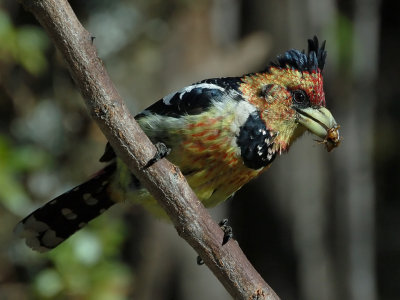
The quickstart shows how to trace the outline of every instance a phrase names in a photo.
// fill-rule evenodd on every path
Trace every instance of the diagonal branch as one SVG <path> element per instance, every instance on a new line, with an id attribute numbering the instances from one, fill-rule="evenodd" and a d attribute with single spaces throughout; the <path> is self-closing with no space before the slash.
<path id="1" fill-rule="evenodd" d="M 194 248 L 232 296 L 236 299 L 280 299 L 254 269 L 241 250 L 236 241 L 231 241 L 221 247 L 223 233 L 219 227 L 211 218 L 207 211 L 190 188 L 178 168 L 164 159 L 147 168 L 143 169 L 147 162 L 153 157 L 156 150 L 154 146 L 135 121 L 114 86 L 97 54 L 90 34 L 83 28 L 66 0 L 19 0 L 27 10 L 32 13 L 46 30 L 55 44 L 66 60 L 72 76 L 76 84 L 79 88 L 91 115 L 113 147 L 117 154 L 128 166 L 133 173 L 150 192 L 169 215 L 178 233 Z"/>

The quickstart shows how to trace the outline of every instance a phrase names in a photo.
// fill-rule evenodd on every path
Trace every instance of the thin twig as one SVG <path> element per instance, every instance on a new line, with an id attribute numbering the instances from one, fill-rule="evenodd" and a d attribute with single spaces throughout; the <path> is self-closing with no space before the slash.
<path id="1" fill-rule="evenodd" d="M 58 49 L 64 57 L 67 63 L 74 81 L 79 88 L 90 113 L 101 129 L 119 156 L 155 198 L 168 214 L 180 236 L 184 238 L 197 252 L 230 293 L 236 299 L 280 299 L 259 275 L 247 259 L 236 242 L 232 240 L 222 247 L 223 232 L 210 216 L 207 211 L 190 188 L 178 168 L 164 159 L 147 168 L 143 168 L 154 156 L 156 149 L 135 121 L 114 86 L 97 54 L 92 41 L 92 35 L 83 28 L 66 0 L 19 0 L 25 8 L 33 14 L 45 29 Z"/>

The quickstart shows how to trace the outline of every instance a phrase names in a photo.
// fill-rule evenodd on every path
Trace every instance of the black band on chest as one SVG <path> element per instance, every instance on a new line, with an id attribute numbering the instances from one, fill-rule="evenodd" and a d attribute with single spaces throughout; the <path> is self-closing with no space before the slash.
<path id="1" fill-rule="evenodd" d="M 240 128 L 239 136 L 237 138 L 237 144 L 241 150 L 241 156 L 246 166 L 252 169 L 259 169 L 268 165 L 274 160 L 276 154 L 273 150 L 273 141 L 274 137 L 266 127 L 259 115 L 258 111 L 251 113 L 246 121 Z"/>

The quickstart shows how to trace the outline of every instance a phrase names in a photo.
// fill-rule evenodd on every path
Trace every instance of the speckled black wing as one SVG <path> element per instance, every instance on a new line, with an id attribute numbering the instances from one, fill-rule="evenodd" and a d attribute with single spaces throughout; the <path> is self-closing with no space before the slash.
<path id="1" fill-rule="evenodd" d="M 240 82 L 240 77 L 228 77 L 224 78 L 216 78 L 204 80 L 189 86 L 177 92 L 168 95 L 158 101 L 134 117 L 138 120 L 150 114 L 155 114 L 169 117 L 178 118 L 183 115 L 193 115 L 200 114 L 207 110 L 214 101 L 222 101 L 228 97 L 238 100 L 242 100 L 240 93 L 237 92 Z M 105 151 L 103 155 L 100 159 L 101 162 L 108 162 L 115 158 L 115 154 L 110 144 L 108 142 Z"/>
<path id="2" fill-rule="evenodd" d="M 239 84 L 239 78 L 230 77 L 228 78 L 222 78 L 208 79 L 186 87 L 179 91 L 166 96 L 149 107 L 134 118 L 138 119 L 149 114 L 155 114 L 177 118 L 185 114 L 192 115 L 200 114 L 208 109 L 212 105 L 213 101 L 222 101 L 227 97 L 238 97 L 239 93 L 235 92 Z"/>

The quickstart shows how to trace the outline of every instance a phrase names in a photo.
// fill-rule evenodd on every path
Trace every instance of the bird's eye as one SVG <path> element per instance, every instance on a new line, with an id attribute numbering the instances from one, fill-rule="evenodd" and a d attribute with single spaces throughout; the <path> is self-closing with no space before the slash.
<path id="1" fill-rule="evenodd" d="M 296 91 L 292 91 L 292 96 L 294 104 L 301 105 L 299 106 L 304 106 L 309 104 L 309 100 L 307 94 L 302 90 L 294 90 Z"/>

